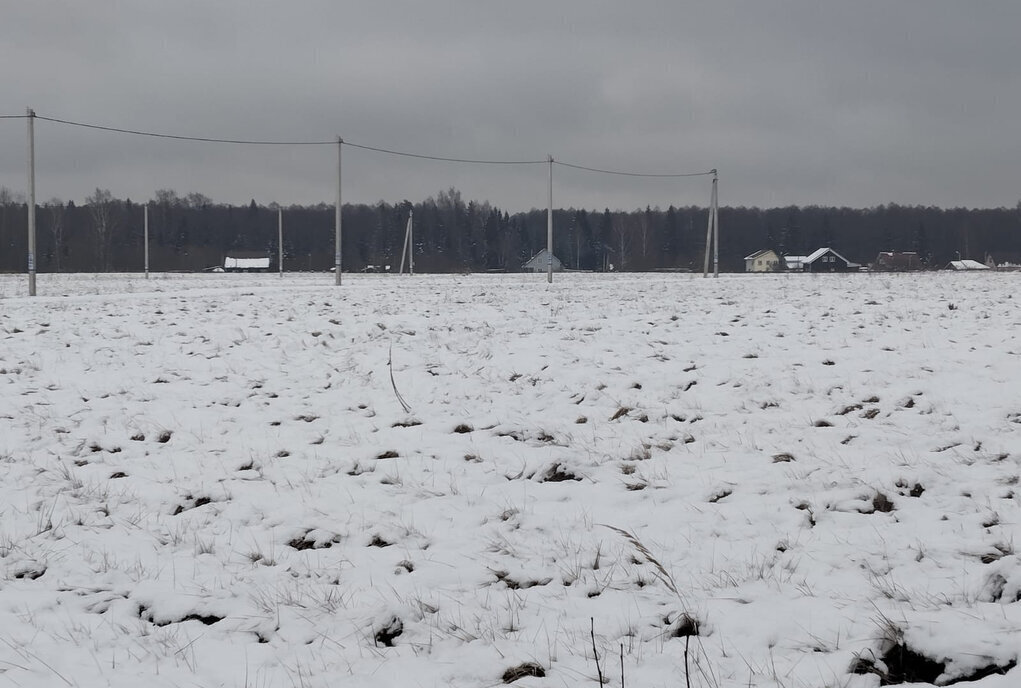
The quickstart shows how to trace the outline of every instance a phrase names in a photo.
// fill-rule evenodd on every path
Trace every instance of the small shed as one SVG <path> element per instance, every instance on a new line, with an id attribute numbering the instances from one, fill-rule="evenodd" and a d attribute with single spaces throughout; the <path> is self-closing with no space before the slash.
<path id="1" fill-rule="evenodd" d="M 553 272 L 559 272 L 563 271 L 563 267 L 562 263 L 556 256 L 549 253 L 547 249 L 543 249 L 522 265 L 522 269 L 526 272 L 534 272 L 538 273 L 547 272 L 550 264 L 550 260 L 552 260 L 552 268 Z"/>
<path id="2" fill-rule="evenodd" d="M 788 271 L 802 271 L 804 268 L 804 263 L 808 256 L 786 255 L 788 256 L 783 256 L 784 266 Z"/>
<path id="3" fill-rule="evenodd" d="M 223 267 L 226 272 L 262 272 L 269 271 L 271 262 L 271 258 L 263 254 L 248 254 L 237 253 L 225 256 Z"/>
<path id="4" fill-rule="evenodd" d="M 762 249 L 744 258 L 745 264 L 746 272 L 773 272 L 782 270 L 784 263 L 780 256 L 773 249 Z"/>
<path id="5" fill-rule="evenodd" d="M 802 264 L 804 272 L 845 272 L 857 270 L 860 265 L 849 260 L 831 248 L 825 247 L 817 250 L 805 258 Z"/>

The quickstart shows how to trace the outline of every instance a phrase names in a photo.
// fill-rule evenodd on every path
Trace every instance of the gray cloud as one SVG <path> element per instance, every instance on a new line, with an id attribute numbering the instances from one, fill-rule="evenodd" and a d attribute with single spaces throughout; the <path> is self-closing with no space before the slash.
<path id="1" fill-rule="evenodd" d="M 333 139 L 441 156 L 520 159 L 554 157 L 581 165 L 647 172 L 684 172 L 720 168 L 722 202 L 737 205 L 829 204 L 867 206 L 888 202 L 977 206 L 1013 205 L 1021 194 L 1021 151 L 1016 122 L 1021 102 L 1014 33 L 1021 22 L 1021 6 L 1002 0 L 967 5 L 949 0 L 837 3 L 799 1 L 694 3 L 523 0 L 512 3 L 395 0 L 387 2 L 71 2 L 27 3 L 1 0 L 0 57 L 5 67 L 3 114 L 19 114 L 30 105 L 40 114 L 108 125 L 188 135 L 264 139 Z M 160 188 L 202 192 L 218 200 L 308 203 L 333 200 L 335 152 L 332 148 L 246 148 L 151 140 L 37 122 L 38 195 L 81 199 L 97 185 L 140 201 Z M 424 198 L 450 186 L 513 210 L 545 205 L 546 168 L 471 167 L 408 159 L 345 148 L 344 198 L 354 202 Z M 636 180 L 557 168 L 555 182 L 556 205 L 594 208 L 707 203 L 708 180 Z M 5 119 L 0 122 L 0 185 L 25 189 L 25 122 Z"/>

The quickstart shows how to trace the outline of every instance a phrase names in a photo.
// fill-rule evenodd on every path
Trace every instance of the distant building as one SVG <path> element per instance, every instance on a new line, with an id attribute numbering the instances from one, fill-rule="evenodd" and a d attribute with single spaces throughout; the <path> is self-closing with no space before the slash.
<path id="1" fill-rule="evenodd" d="M 889 272 L 910 271 L 920 270 L 924 268 L 920 256 L 915 252 L 880 252 L 877 256 L 871 267 L 872 270 Z"/>
<path id="2" fill-rule="evenodd" d="M 995 256 L 988 254 L 985 263 L 989 268 L 999 271 L 1021 271 L 1021 254 L 1015 253 L 999 253 Z"/>
<path id="3" fill-rule="evenodd" d="M 551 257 L 552 259 L 552 269 L 555 273 L 563 271 L 563 267 L 562 263 L 555 255 L 551 255 L 546 249 L 543 249 L 521 266 L 525 272 L 535 272 L 540 273 L 548 271 Z"/>
<path id="4" fill-rule="evenodd" d="M 987 270 L 991 270 L 989 266 L 977 261 L 968 259 L 952 261 L 947 265 L 946 269 L 960 271 Z"/>
<path id="5" fill-rule="evenodd" d="M 802 270 L 806 272 L 843 272 L 854 271 L 862 266 L 849 260 L 831 248 L 825 247 L 817 250 L 802 260 Z"/>
<path id="6" fill-rule="evenodd" d="M 744 258 L 746 272 L 774 272 L 784 270 L 784 261 L 773 249 L 763 249 L 752 254 Z"/>
<path id="7" fill-rule="evenodd" d="M 271 262 L 271 258 L 261 253 L 234 253 L 225 257 L 223 267 L 226 272 L 262 272 L 269 271 Z"/>
<path id="8" fill-rule="evenodd" d="M 783 256 L 784 265 L 787 271 L 795 271 L 799 272 L 804 270 L 804 262 L 807 258 L 807 256 L 799 256 L 790 255 L 786 256 Z"/>

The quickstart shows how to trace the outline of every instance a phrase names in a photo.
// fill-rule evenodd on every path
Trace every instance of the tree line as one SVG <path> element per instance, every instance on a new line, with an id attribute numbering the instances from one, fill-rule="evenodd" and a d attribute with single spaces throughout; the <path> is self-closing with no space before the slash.
<path id="1" fill-rule="evenodd" d="M 822 246 L 832 247 L 852 261 L 867 264 L 881 251 L 915 251 L 928 266 L 939 267 L 957 258 L 1021 261 L 1021 202 L 1014 208 L 973 209 L 886 205 L 863 209 L 815 206 L 774 208 L 720 207 L 720 266 L 723 271 L 743 271 L 743 256 L 770 247 L 785 255 L 804 255 Z M 343 208 L 343 270 L 398 269 L 409 211 L 414 213 L 414 249 L 416 272 L 515 271 L 546 245 L 546 209 L 509 213 L 485 201 L 465 201 L 453 187 L 420 202 L 345 204 Z M 708 210 L 695 206 L 622 210 L 555 209 L 554 214 L 554 252 L 569 269 L 600 271 L 701 270 Z M 153 271 L 197 271 L 221 265 L 229 254 L 264 254 L 276 261 L 279 205 L 239 205 L 220 204 L 199 193 L 180 194 L 164 188 L 149 201 L 150 265 Z M 38 272 L 140 271 L 143 267 L 143 205 L 98 188 L 80 205 L 54 198 L 36 207 Z M 285 271 L 329 269 L 334 261 L 334 210 L 331 204 L 283 207 Z M 27 265 L 27 204 L 7 189 L 0 187 L 0 272 L 25 272 Z"/>

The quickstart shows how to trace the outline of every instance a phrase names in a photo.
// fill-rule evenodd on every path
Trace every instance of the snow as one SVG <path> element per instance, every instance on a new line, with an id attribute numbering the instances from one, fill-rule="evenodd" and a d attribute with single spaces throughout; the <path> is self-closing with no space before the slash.
<path id="1" fill-rule="evenodd" d="M 326 275 L 39 276 L 39 297 L 27 298 L 23 276 L 0 276 L 0 684 L 16 686 L 493 686 L 512 668 L 534 661 L 546 675 L 515 680 L 513 686 L 597 686 L 594 644 L 608 685 L 637 686 L 708 686 L 873 687 L 879 675 L 849 673 L 859 657 L 892 672 L 881 657 L 898 642 L 941 665 L 936 684 L 1003 667 L 969 685 L 990 688 L 1018 685 L 1021 572 L 1017 553 L 1021 354 L 1016 273 L 726 276 L 562 274 L 552 286 L 532 275 L 441 276 L 347 275 L 338 289 Z M 698 636 L 672 636 L 695 624 Z"/>

